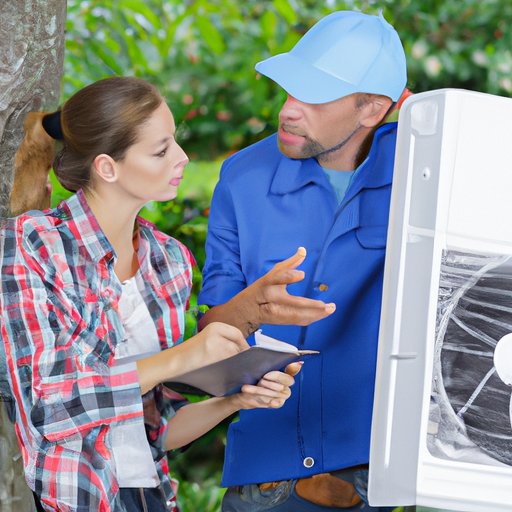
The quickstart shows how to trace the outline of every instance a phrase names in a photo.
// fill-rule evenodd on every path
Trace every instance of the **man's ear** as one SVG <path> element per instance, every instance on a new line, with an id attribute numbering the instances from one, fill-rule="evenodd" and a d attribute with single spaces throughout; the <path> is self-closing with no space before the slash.
<path id="1" fill-rule="evenodd" d="M 385 96 L 379 95 L 368 95 L 367 101 L 361 108 L 360 124 L 368 128 L 372 128 L 378 125 L 383 120 L 393 103 L 391 99 Z"/>
<path id="2" fill-rule="evenodd" d="M 109 155 L 105 154 L 101 154 L 96 156 L 93 162 L 93 170 L 97 176 L 103 180 L 108 183 L 112 183 L 118 180 L 117 171 L 117 167 L 116 163 Z"/>

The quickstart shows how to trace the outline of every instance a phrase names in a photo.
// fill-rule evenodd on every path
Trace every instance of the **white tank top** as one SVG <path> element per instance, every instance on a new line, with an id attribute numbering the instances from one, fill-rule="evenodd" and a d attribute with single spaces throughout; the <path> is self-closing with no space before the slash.
<path id="1" fill-rule="evenodd" d="M 111 430 L 113 449 L 117 478 L 120 487 L 157 487 L 160 482 L 147 438 L 144 423 L 141 421 L 136 423 L 126 424 L 114 424 Z M 123 288 L 119 304 L 119 310 L 125 331 L 125 339 L 117 346 L 115 356 L 116 364 L 125 364 L 160 351 L 161 350 L 155 325 L 151 318 L 149 311 L 136 284 L 136 278 L 133 277 L 123 283 Z"/>

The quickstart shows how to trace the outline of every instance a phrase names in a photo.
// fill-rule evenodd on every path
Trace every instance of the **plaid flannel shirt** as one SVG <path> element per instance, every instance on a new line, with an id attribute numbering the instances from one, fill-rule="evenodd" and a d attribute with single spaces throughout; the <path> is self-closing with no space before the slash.
<path id="1" fill-rule="evenodd" d="M 1 267 L 0 322 L 9 385 L 16 403 L 16 431 L 23 457 L 27 483 L 40 496 L 46 510 L 73 511 L 96 511 L 123 510 L 118 499 L 118 486 L 110 442 L 110 426 L 118 423 L 143 421 L 143 406 L 135 363 L 115 366 L 114 361 L 115 346 L 123 339 L 124 332 L 118 311 L 121 285 L 113 270 L 116 255 L 88 206 L 84 194 L 80 191 L 55 209 L 42 212 L 31 212 L 6 221 L 1 229 L 0 260 Z M 158 231 L 151 223 L 138 218 L 139 268 L 136 278 L 143 286 L 142 295 L 156 326 L 162 350 L 182 341 L 185 321 L 184 316 L 191 290 L 193 257 L 182 244 Z M 166 458 L 160 449 L 160 459 L 156 463 L 161 482 L 171 503 L 173 499 Z M 162 416 L 160 433 L 165 430 L 165 420 Z M 161 409 L 165 409 L 160 396 L 158 401 Z"/>

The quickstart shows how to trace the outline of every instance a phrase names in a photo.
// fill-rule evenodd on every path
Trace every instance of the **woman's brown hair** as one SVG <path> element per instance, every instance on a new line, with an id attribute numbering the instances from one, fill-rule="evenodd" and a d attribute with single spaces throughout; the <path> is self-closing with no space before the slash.
<path id="1" fill-rule="evenodd" d="M 63 106 L 60 119 L 63 141 L 63 147 L 53 163 L 54 171 L 60 183 L 68 190 L 74 192 L 81 188 L 87 188 L 90 183 L 90 170 L 95 157 L 100 154 L 107 154 L 117 161 L 123 159 L 129 147 L 136 142 L 139 129 L 164 100 L 155 87 L 144 80 L 134 77 L 111 77 L 96 82 L 75 93 Z"/>

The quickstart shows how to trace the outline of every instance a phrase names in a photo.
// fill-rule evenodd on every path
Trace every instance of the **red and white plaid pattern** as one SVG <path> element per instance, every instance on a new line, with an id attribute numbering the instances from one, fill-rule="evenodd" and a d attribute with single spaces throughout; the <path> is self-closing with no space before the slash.
<path id="1" fill-rule="evenodd" d="M 116 255 L 93 215 L 81 191 L 51 211 L 31 212 L 5 222 L 1 229 L 0 260 L 1 267 L 0 310 L 1 334 L 7 365 L 7 378 L 16 403 L 16 431 L 21 448 L 28 484 L 37 493 L 48 510 L 71 511 L 97 511 L 123 510 L 116 496 L 118 489 L 110 444 L 110 427 L 115 423 L 143 421 L 143 407 L 135 364 L 114 366 L 114 355 L 117 344 L 123 339 L 124 332 L 118 311 L 121 285 L 113 270 Z M 193 258 L 187 248 L 174 239 L 158 231 L 151 223 L 138 218 L 138 239 L 140 269 L 136 278 L 141 284 L 143 298 L 155 323 L 162 350 L 182 341 L 185 323 L 184 316 L 191 290 Z M 155 455 L 158 451 L 157 469 L 169 501 L 173 499 L 166 459 L 161 449 L 153 449 Z M 158 400 L 163 415 L 166 411 L 165 401 Z M 165 431 L 165 420 L 163 416 L 161 432 Z"/>

